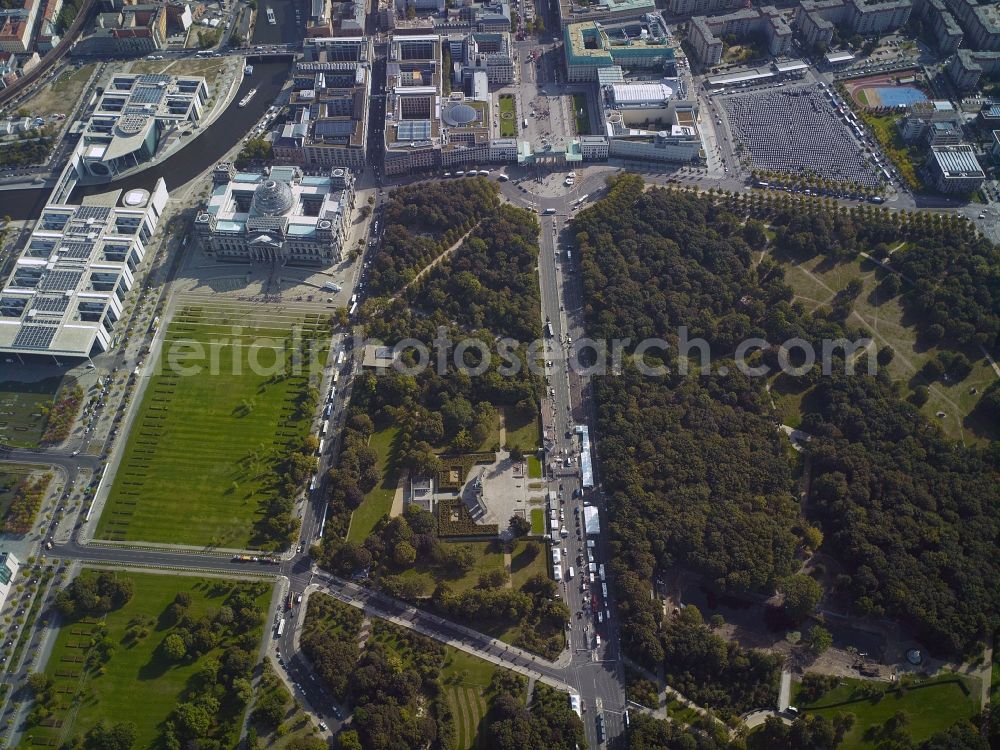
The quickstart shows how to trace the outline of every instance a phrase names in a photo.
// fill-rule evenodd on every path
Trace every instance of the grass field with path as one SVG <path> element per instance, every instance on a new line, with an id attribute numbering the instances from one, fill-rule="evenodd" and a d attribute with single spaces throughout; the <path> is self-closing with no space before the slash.
<path id="1" fill-rule="evenodd" d="M 964 675 L 946 674 L 909 686 L 903 693 L 883 683 L 878 683 L 890 691 L 877 700 L 861 697 L 857 692 L 865 681 L 844 677 L 839 685 L 813 704 L 799 707 L 801 711 L 818 714 L 830 719 L 839 713 L 851 713 L 855 715 L 855 723 L 837 750 L 865 750 L 876 747 L 878 738 L 866 737 L 869 731 L 879 727 L 900 711 L 907 717 L 906 732 L 916 744 L 963 719 L 971 717 L 979 711 L 978 698 L 980 690 L 978 680 Z"/>
<path id="2" fill-rule="evenodd" d="M 218 350 L 218 367 L 184 349 L 175 359 L 183 367 L 198 363 L 205 371 L 186 377 L 179 367 L 161 366 L 148 384 L 129 435 L 124 454 L 96 532 L 97 538 L 240 548 L 260 545 L 263 541 L 255 528 L 276 488 L 278 467 L 288 454 L 288 445 L 310 434 L 312 413 L 300 417 L 296 406 L 309 387 L 308 366 L 296 375 L 287 363 L 275 368 L 287 374 L 274 375 L 267 370 L 279 355 L 275 349 L 284 342 L 290 350 L 292 325 L 303 325 L 302 340 L 313 338 L 322 347 L 321 362 L 329 345 L 330 326 L 326 317 L 259 319 L 241 318 L 236 307 L 230 320 L 224 311 L 203 312 L 189 307 L 174 317 L 165 336 L 164 349 L 186 345 Z"/>
<path id="3" fill-rule="evenodd" d="M 392 502 L 399 479 L 399 472 L 396 455 L 397 445 L 398 427 L 391 426 L 371 434 L 369 444 L 377 453 L 379 474 L 381 478 L 379 484 L 366 494 L 360 505 L 354 510 L 347 536 L 349 540 L 361 543 L 367 538 L 381 517 L 391 510 Z"/>
<path id="4" fill-rule="evenodd" d="M 499 97 L 499 125 L 501 137 L 516 137 L 518 133 L 518 121 L 515 101 L 513 95 L 504 94 Z"/>
<path id="5" fill-rule="evenodd" d="M 30 383 L 11 381 L 0 382 L 0 443 L 15 447 L 32 448 L 37 447 L 45 431 L 46 418 L 43 410 L 53 404 L 62 381 L 62 377 L 53 377 Z"/>
<path id="6" fill-rule="evenodd" d="M 801 302 L 810 312 L 828 306 L 835 294 L 856 277 L 862 281 L 863 289 L 854 302 L 853 311 L 847 322 L 853 326 L 862 325 L 873 334 L 876 347 L 890 345 L 896 355 L 887 368 L 892 379 L 900 384 L 902 397 L 907 399 L 918 385 L 929 386 L 930 399 L 920 410 L 952 439 L 981 444 L 1000 438 L 1000 427 L 980 418 L 975 409 L 981 394 L 997 377 L 979 350 L 973 346 L 962 349 L 973 365 L 971 373 L 961 381 L 927 381 L 920 372 L 928 360 L 936 357 L 940 349 L 922 342 L 918 333 L 927 326 L 907 312 L 904 302 L 910 287 L 904 284 L 901 294 L 887 299 L 878 286 L 888 273 L 869 261 L 860 258 L 836 264 L 818 257 L 799 263 L 782 263 L 786 280 L 795 292 L 795 301 Z M 802 399 L 809 396 L 798 389 L 793 379 L 779 377 L 772 384 L 772 394 L 786 425 L 799 426 Z M 936 416 L 940 411 L 947 415 L 942 418 Z"/>
<path id="7" fill-rule="evenodd" d="M 187 612 L 193 619 L 217 612 L 227 597 L 238 587 L 251 585 L 216 579 L 122 572 L 134 581 L 134 594 L 127 604 L 99 619 L 88 618 L 62 624 L 44 672 L 55 682 L 56 701 L 49 726 L 32 728 L 20 743 L 22 748 L 56 747 L 77 734 L 83 734 L 102 719 L 110 723 L 132 721 L 137 728 L 134 750 L 153 750 L 160 747 L 161 725 L 184 694 L 187 685 L 203 666 L 206 657 L 218 657 L 229 643 L 224 642 L 200 659 L 178 663 L 169 662 L 159 646 L 174 627 L 161 617 L 179 592 L 189 592 L 192 600 Z M 84 663 L 92 641 L 103 632 L 115 648 L 112 657 L 96 670 L 88 670 Z M 149 634 L 129 645 L 123 645 L 127 630 L 136 622 L 149 623 Z M 255 609 L 261 612 L 267 611 L 272 589 L 268 588 L 256 598 Z M 259 625 L 255 632 L 259 641 L 261 630 Z"/>

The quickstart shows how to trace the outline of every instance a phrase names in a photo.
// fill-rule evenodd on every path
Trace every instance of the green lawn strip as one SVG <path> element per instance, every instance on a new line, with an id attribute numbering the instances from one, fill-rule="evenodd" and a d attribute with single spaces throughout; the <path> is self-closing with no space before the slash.
<path id="1" fill-rule="evenodd" d="M 864 738 L 870 727 L 878 727 L 899 711 L 907 715 L 906 732 L 915 742 L 919 742 L 963 719 L 971 717 L 979 711 L 979 680 L 969 676 L 949 673 L 921 682 L 911 683 L 903 692 L 883 683 L 876 683 L 888 691 L 878 700 L 863 697 L 858 692 L 866 681 L 844 677 L 838 686 L 811 705 L 799 706 L 800 710 L 824 716 L 829 719 L 839 713 L 852 713 L 855 717 L 855 725 L 845 736 L 839 750 L 850 750 L 875 747 L 876 741 Z"/>
<path id="2" fill-rule="evenodd" d="M 176 704 L 182 700 L 187 684 L 201 669 L 206 658 L 219 656 L 230 643 L 224 642 L 200 659 L 176 664 L 168 662 L 159 645 L 174 628 L 160 618 L 179 592 L 189 592 L 192 600 L 186 614 L 195 619 L 218 610 L 233 588 L 244 584 L 217 579 L 133 573 L 128 573 L 134 584 L 134 594 L 129 602 L 101 619 L 62 623 L 44 673 L 54 680 L 57 699 L 52 715 L 63 722 L 61 727 L 35 727 L 27 732 L 21 747 L 56 745 L 76 735 L 85 733 L 102 719 L 109 723 L 132 721 L 136 727 L 135 750 L 160 748 L 162 725 Z M 92 635 L 98 631 L 102 623 L 108 638 L 117 648 L 99 672 L 86 672 L 83 664 Z M 123 645 L 123 639 L 132 622 L 140 619 L 150 623 L 149 634 L 130 645 Z M 263 613 L 267 609 L 272 594 L 269 588 L 256 598 L 255 609 Z M 254 631 L 259 641 L 262 625 Z"/>
<path id="3" fill-rule="evenodd" d="M 395 425 L 373 433 L 368 444 L 378 453 L 378 468 L 381 478 L 379 484 L 366 494 L 360 505 L 354 510 L 347 537 L 351 541 L 364 542 L 380 518 L 391 510 L 392 503 L 398 482 L 399 475 L 394 446 L 399 430 Z"/>
<path id="4" fill-rule="evenodd" d="M 573 103 L 577 134 L 580 135 L 586 135 L 590 134 L 590 122 L 588 112 L 586 95 L 581 93 L 575 93 L 573 96 Z"/>
<path id="5" fill-rule="evenodd" d="M 46 420 L 44 411 L 54 403 L 62 378 L 57 376 L 30 383 L 11 381 L 0 382 L 0 443 L 15 447 L 33 448 L 38 446 L 45 429 Z"/>
<path id="6" fill-rule="evenodd" d="M 541 446 L 541 429 L 540 420 L 537 413 L 527 420 L 517 419 L 513 409 L 508 409 L 506 415 L 506 439 L 508 447 L 512 449 L 518 448 L 526 455 L 534 454 Z"/>
<path id="7" fill-rule="evenodd" d="M 529 478 L 542 478 L 542 470 L 541 463 L 537 455 L 533 454 L 529 454 L 527 457 L 528 475 Z"/>
<path id="8" fill-rule="evenodd" d="M 459 750 L 466 750 L 475 746 L 478 734 L 479 726 L 486 712 L 486 693 L 498 666 L 450 646 L 446 646 L 446 654 L 441 670 L 441 681 L 446 687 L 454 711 Z"/>
<path id="9" fill-rule="evenodd" d="M 518 133 L 518 121 L 515 101 L 513 95 L 502 95 L 499 97 L 500 137 L 516 137 Z"/>
<path id="10" fill-rule="evenodd" d="M 541 508 L 532 508 L 530 511 L 531 533 L 537 535 L 545 535 L 545 511 Z"/>
<path id="11" fill-rule="evenodd" d="M 241 548 L 260 544 L 253 527 L 262 517 L 261 505 L 275 490 L 276 468 L 286 455 L 286 444 L 310 433 L 310 418 L 296 417 L 295 403 L 309 383 L 305 375 L 291 372 L 285 378 L 254 372 L 253 356 L 266 368 L 275 358 L 265 340 L 283 341 L 291 335 L 291 327 L 244 326 L 239 337 L 229 325 L 195 325 L 198 314 L 179 315 L 167 332 L 168 343 L 180 340 L 195 342 L 207 350 L 218 349 L 218 366 L 191 377 L 178 374 L 168 365 L 149 382 L 124 451 L 122 463 L 98 526 L 98 537 L 116 540 L 137 540 Z M 209 342 L 228 340 L 229 344 L 216 347 Z M 328 335 L 320 334 L 324 350 L 328 343 Z M 195 361 L 207 366 L 207 361 L 178 359 L 181 363 Z M 241 354 L 233 357 L 237 343 Z"/>
<path id="12" fill-rule="evenodd" d="M 546 545 L 541 542 L 528 540 L 520 540 L 515 543 L 511 556 L 511 581 L 513 588 L 520 589 L 526 581 L 538 574 L 548 575 Z"/>

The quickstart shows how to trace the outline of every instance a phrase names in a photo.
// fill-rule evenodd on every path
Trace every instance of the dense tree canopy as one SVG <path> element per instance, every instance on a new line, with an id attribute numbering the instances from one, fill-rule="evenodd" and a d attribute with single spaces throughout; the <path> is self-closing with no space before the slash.
<path id="1" fill-rule="evenodd" d="M 495 210 L 499 202 L 496 185 L 483 178 L 469 178 L 444 182 L 423 182 L 394 190 L 383 214 L 385 226 L 379 253 L 375 256 L 369 278 L 369 286 L 373 295 L 388 295 L 396 292 L 485 215 Z"/>
<path id="2" fill-rule="evenodd" d="M 653 573 L 678 564 L 697 570 L 723 589 L 774 591 L 785 579 L 796 618 L 806 615 L 819 593 L 788 577 L 797 569 L 800 551 L 818 545 L 846 566 L 837 588 L 850 596 L 858 612 L 903 617 L 930 644 L 954 650 L 992 630 L 1000 601 L 1000 573 L 995 555 L 1000 499 L 994 457 L 947 442 L 913 407 L 902 402 L 887 376 L 846 375 L 843 354 L 834 354 L 831 378 L 821 375 L 818 364 L 800 374 L 802 429 L 814 435 L 811 518 L 803 518 L 795 500 L 787 446 L 763 378 L 744 377 L 729 360 L 742 340 L 755 336 L 767 341 L 745 363 L 776 368 L 780 344 L 796 336 L 808 342 L 861 338 L 865 332 L 846 328 L 846 312 L 861 286 L 848 284 L 828 306 L 810 314 L 796 302 L 777 262 L 756 252 L 766 239 L 746 214 L 767 218 L 772 227 L 774 253 L 795 257 L 851 258 L 865 249 L 884 256 L 900 236 L 910 243 L 891 258 L 917 279 L 931 279 L 934 288 L 907 295 L 915 313 L 940 335 L 959 341 L 990 343 L 996 337 L 997 253 L 960 222 L 932 217 L 822 208 L 819 203 L 765 207 L 744 198 L 710 198 L 659 189 L 645 191 L 636 175 L 614 177 L 606 198 L 580 213 L 572 227 L 582 260 L 589 332 L 599 340 L 664 338 L 668 347 L 647 352 L 645 363 L 667 365 L 667 374 L 649 378 L 627 364 L 619 375 L 595 378 L 604 487 L 610 494 L 624 647 L 639 658 L 663 658 L 659 614 L 646 602 Z M 684 340 L 702 337 L 710 347 L 711 365 L 700 364 L 698 348 L 683 354 Z M 949 353 L 942 367 L 964 367 L 968 362 Z M 809 521 L 820 521 L 821 535 Z"/>

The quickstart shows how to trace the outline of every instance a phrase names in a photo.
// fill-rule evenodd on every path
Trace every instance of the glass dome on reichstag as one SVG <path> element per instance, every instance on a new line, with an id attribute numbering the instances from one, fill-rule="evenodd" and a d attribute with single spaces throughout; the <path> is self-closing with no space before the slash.
<path id="1" fill-rule="evenodd" d="M 293 202 L 292 188 L 285 182 L 272 179 L 264 180 L 255 190 L 252 201 L 253 208 L 258 214 L 272 216 L 283 215 L 291 209 Z"/>

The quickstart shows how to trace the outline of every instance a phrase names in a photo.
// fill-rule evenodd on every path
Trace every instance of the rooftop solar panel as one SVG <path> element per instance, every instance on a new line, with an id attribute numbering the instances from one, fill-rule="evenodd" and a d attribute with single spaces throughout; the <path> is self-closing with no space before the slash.
<path id="1" fill-rule="evenodd" d="M 76 289 L 83 272 L 75 271 L 71 271 L 55 270 L 50 273 L 42 280 L 38 286 L 39 291 L 67 291 Z"/>
<path id="2" fill-rule="evenodd" d="M 93 250 L 94 242 L 72 241 L 62 243 L 59 252 L 60 257 L 82 260 L 89 258 Z"/>
<path id="3" fill-rule="evenodd" d="M 106 220 L 111 212 L 111 208 L 103 206 L 86 205 L 78 206 L 73 218 L 86 220 L 92 218 L 96 220 Z"/>
<path id="4" fill-rule="evenodd" d="M 57 328 L 53 326 L 30 325 L 26 324 L 21 326 L 14 338 L 12 344 L 12 348 L 33 349 L 46 349 L 54 338 Z"/>
<path id="5" fill-rule="evenodd" d="M 41 312 L 62 312 L 68 307 L 68 299 L 64 296 L 36 296 L 33 301 L 32 308 Z"/>
<path id="6" fill-rule="evenodd" d="M 133 92 L 130 101 L 131 104 L 157 104 L 162 100 L 166 89 L 154 86 L 139 86 Z"/>

